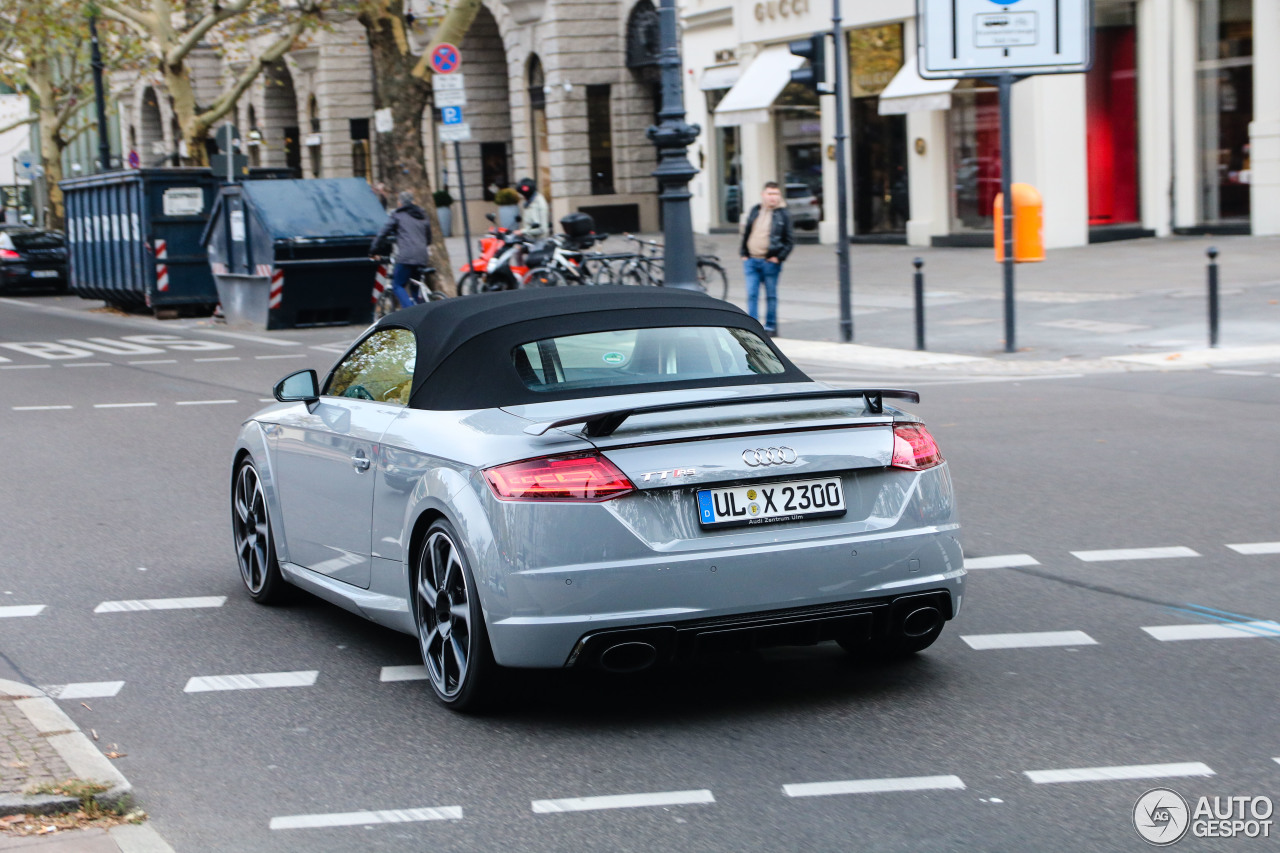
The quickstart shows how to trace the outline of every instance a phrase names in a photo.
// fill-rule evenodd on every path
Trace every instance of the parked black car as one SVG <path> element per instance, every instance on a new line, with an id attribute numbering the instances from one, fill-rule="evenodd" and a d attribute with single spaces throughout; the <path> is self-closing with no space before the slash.
<path id="1" fill-rule="evenodd" d="M 0 292 L 31 288 L 53 288 L 64 292 L 68 286 L 68 256 L 65 237 L 61 232 L 44 230 L 22 226 L 0 227 Z"/>

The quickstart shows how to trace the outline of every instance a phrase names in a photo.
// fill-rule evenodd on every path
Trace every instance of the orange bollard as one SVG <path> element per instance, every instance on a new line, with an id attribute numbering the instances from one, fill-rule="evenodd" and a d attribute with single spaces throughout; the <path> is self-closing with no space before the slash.
<path id="1" fill-rule="evenodd" d="M 1034 186 L 1024 183 L 1013 183 L 1012 188 L 1014 208 L 1014 259 L 1016 263 L 1045 261 L 1043 233 L 1043 204 L 1041 195 Z M 1003 196 L 1002 192 L 996 196 L 993 213 L 995 222 L 995 258 L 998 263 L 1004 261 Z"/>

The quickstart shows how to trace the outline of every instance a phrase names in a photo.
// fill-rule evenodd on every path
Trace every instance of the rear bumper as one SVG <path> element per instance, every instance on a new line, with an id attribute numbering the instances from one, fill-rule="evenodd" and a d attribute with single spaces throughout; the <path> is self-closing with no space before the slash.
<path id="1" fill-rule="evenodd" d="M 949 589 L 928 591 L 828 606 L 785 610 L 716 619 L 698 620 L 637 628 L 594 631 L 581 638 L 566 661 L 568 666 L 619 669 L 616 665 L 601 659 L 608 651 L 632 644 L 647 647 L 646 652 L 657 664 L 697 660 L 723 654 L 780 646 L 812 645 L 826 641 L 866 642 L 903 634 L 907 615 L 924 607 L 933 607 L 946 620 L 953 619 L 955 603 Z"/>
<path id="2" fill-rule="evenodd" d="M 945 595 L 944 616 L 949 619 L 960 611 L 966 577 L 955 526 L 904 535 L 845 537 L 791 545 L 706 551 L 631 561 L 509 574 L 505 579 L 506 595 L 541 601 L 540 613 L 499 616 L 490 612 L 487 626 L 496 660 L 506 666 L 551 668 L 590 662 L 592 638 L 613 631 L 661 628 L 671 636 L 662 648 L 671 658 L 696 657 L 710 648 L 715 632 L 732 647 L 820 642 L 849 629 L 882 632 L 896 599 L 924 592 Z"/>

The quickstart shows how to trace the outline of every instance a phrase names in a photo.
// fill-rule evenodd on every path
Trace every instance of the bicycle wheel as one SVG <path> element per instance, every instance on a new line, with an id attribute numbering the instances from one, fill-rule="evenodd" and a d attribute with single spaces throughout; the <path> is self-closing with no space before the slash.
<path id="1" fill-rule="evenodd" d="M 483 282 L 480 276 L 474 271 L 469 271 L 460 278 L 457 283 L 457 291 L 459 295 L 470 295 L 482 292 L 483 288 Z"/>
<path id="2" fill-rule="evenodd" d="M 634 260 L 627 262 L 622 268 L 619 274 L 619 283 L 624 285 L 637 286 L 644 286 L 652 283 L 650 279 L 646 265 Z"/>
<path id="3" fill-rule="evenodd" d="M 598 262 L 591 284 L 600 285 L 617 285 L 622 283 L 619 273 L 617 262 L 606 260 L 602 260 Z"/>
<path id="4" fill-rule="evenodd" d="M 546 287 L 563 286 L 567 283 L 563 274 L 551 267 L 539 267 L 530 271 L 522 283 L 522 287 Z"/>
<path id="5" fill-rule="evenodd" d="M 374 320 L 380 319 L 387 315 L 396 311 L 400 306 L 392 290 L 388 286 L 379 296 L 375 303 L 374 314 Z"/>
<path id="6" fill-rule="evenodd" d="M 728 297 L 728 285 L 727 274 L 723 267 L 712 261 L 699 259 L 696 266 L 698 283 L 708 294 L 727 301 Z"/>

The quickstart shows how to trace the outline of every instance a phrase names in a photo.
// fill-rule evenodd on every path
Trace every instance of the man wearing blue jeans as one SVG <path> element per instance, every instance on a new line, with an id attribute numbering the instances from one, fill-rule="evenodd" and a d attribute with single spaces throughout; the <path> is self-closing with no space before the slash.
<path id="1" fill-rule="evenodd" d="M 431 228 L 424 211 L 414 203 L 414 195 L 408 191 L 401 191 L 399 195 L 400 206 L 393 211 L 371 244 L 370 251 L 371 256 L 385 254 L 388 243 L 395 243 L 395 263 L 391 285 L 400 308 L 416 304 L 417 300 L 408 291 L 406 286 L 410 279 L 429 264 L 429 251 L 432 240 Z"/>
<path id="2" fill-rule="evenodd" d="M 772 335 L 777 333 L 777 284 L 782 264 L 794 247 L 794 232 L 791 217 L 785 206 L 781 190 L 777 182 L 769 182 L 764 185 L 761 203 L 754 206 L 749 213 L 743 229 L 740 253 L 743 261 L 747 290 L 747 309 L 752 318 L 759 320 L 758 303 L 759 288 L 762 281 L 766 292 L 766 316 L 763 324 L 765 331 Z"/>

